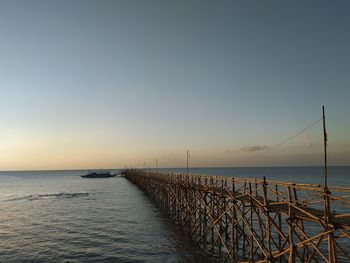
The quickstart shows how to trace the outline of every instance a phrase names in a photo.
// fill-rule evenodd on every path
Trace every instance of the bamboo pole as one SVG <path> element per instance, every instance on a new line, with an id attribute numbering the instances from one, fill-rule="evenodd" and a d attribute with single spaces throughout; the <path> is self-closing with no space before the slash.
<path id="1" fill-rule="evenodd" d="M 270 183 L 266 179 L 260 180 L 247 180 L 232 178 L 230 187 L 227 186 L 227 177 L 217 177 L 183 174 L 167 174 L 154 173 L 136 170 L 129 170 L 125 173 L 125 177 L 143 189 L 165 214 L 182 227 L 192 239 L 196 240 L 204 247 L 210 244 L 209 249 L 216 253 L 221 253 L 225 262 L 242 262 L 246 261 L 263 262 L 277 261 L 282 262 L 293 262 L 297 261 L 306 262 L 322 259 L 328 262 L 337 262 L 338 258 L 337 251 L 346 258 L 350 250 L 350 235 L 345 232 L 350 230 L 350 218 L 347 212 L 335 214 L 330 214 L 330 202 L 332 197 L 330 192 L 326 192 L 318 197 L 321 201 L 324 197 L 324 210 L 312 208 L 312 204 L 319 204 L 315 200 L 315 194 L 320 194 L 317 189 L 305 184 L 302 188 L 295 184 L 288 184 Z M 345 202 L 350 194 L 350 188 L 343 198 L 337 194 L 336 199 Z M 297 194 L 298 189 L 303 189 L 303 194 Z M 308 228 L 304 227 L 304 222 L 308 222 Z M 340 189 L 339 193 L 344 193 L 344 189 Z M 310 233 L 310 223 L 313 227 Z M 336 230 L 340 233 L 335 235 Z"/>

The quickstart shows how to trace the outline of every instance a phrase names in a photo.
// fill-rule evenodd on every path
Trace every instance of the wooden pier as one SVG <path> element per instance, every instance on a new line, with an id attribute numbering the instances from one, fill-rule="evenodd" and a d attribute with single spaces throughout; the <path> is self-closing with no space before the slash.
<path id="1" fill-rule="evenodd" d="M 164 212 L 177 224 L 200 246 L 215 253 L 225 262 L 350 262 L 350 188 L 334 187 L 330 186 L 326 187 L 314 184 L 300 184 L 265 180 L 185 174 L 173 174 L 155 173 L 132 169 L 124 171 L 126 178 L 141 188 L 153 199 L 160 209 Z"/>

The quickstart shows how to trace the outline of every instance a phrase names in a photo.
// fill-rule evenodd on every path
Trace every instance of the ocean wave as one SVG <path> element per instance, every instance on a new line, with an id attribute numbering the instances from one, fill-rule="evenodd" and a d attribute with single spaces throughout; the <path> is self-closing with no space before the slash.
<path id="1" fill-rule="evenodd" d="M 31 201 L 44 199 L 51 198 L 55 198 L 59 199 L 68 198 L 85 197 L 91 195 L 90 193 L 80 192 L 68 193 L 63 192 L 59 193 L 49 194 L 44 194 L 30 195 L 19 197 L 9 199 L 6 201 L 12 201 L 27 200 Z"/>

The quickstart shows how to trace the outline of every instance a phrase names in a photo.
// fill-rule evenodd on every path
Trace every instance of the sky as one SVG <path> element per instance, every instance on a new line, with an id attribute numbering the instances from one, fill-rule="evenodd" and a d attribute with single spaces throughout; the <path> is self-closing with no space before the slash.
<path id="1" fill-rule="evenodd" d="M 323 104 L 326 109 L 329 159 L 330 165 L 350 165 L 350 33 L 350 1 L 195 1 L 191 0 L 133 1 L 46 0 L 36 1 L 0 0 L 0 170 L 76 169 L 137 167 L 154 167 L 157 159 L 159 167 L 182 167 L 186 165 L 186 149 L 190 151 L 190 166 L 286 166 L 323 165 L 323 144 L 322 123 L 318 122 L 309 129 L 279 147 L 274 147 L 321 118 Z"/>

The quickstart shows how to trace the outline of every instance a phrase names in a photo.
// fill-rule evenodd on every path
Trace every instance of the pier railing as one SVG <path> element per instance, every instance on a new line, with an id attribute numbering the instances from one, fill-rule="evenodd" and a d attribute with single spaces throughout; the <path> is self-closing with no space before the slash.
<path id="1" fill-rule="evenodd" d="M 350 188 L 330 186 L 326 188 L 316 184 L 302 184 L 273 181 L 262 179 L 253 179 L 199 175 L 153 173 L 140 170 L 126 170 L 125 175 L 128 179 L 144 190 L 167 215 L 177 224 L 199 245 L 222 257 L 223 262 L 350 262 Z"/>

